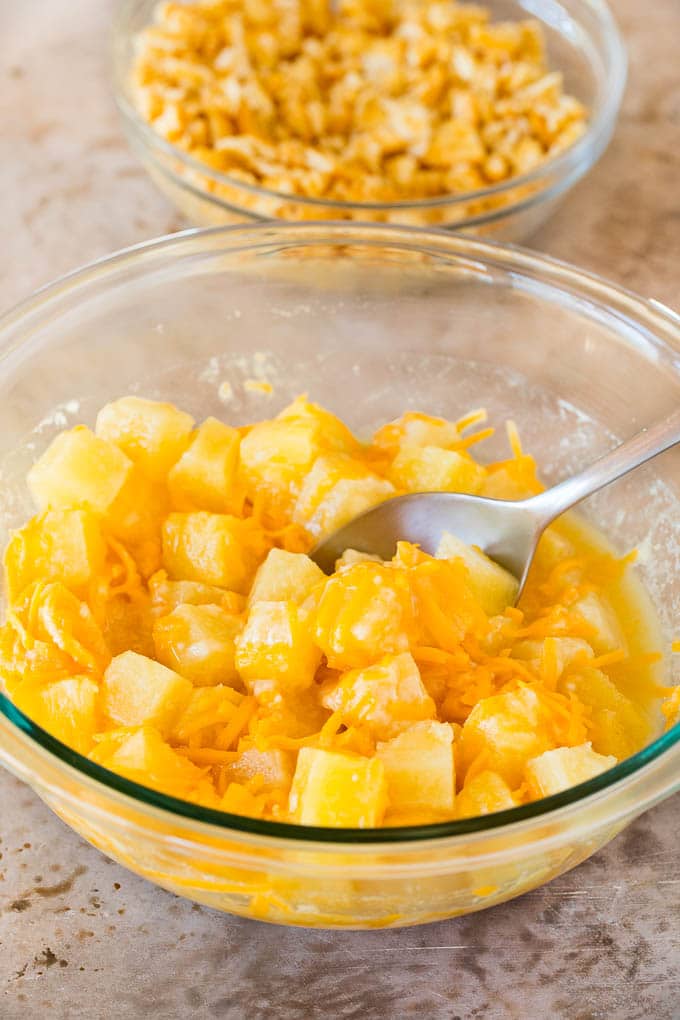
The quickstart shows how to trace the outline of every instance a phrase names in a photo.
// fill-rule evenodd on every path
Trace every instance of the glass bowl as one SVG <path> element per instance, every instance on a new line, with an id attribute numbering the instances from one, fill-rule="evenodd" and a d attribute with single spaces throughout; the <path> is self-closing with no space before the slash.
<path id="1" fill-rule="evenodd" d="M 175 401 L 198 417 L 216 413 L 235 423 L 267 417 L 304 389 L 361 432 L 412 407 L 452 417 L 483 403 L 496 421 L 512 415 L 548 482 L 556 480 L 677 405 L 680 400 L 680 322 L 669 311 L 574 269 L 530 253 L 439 231 L 369 225 L 307 223 L 191 231 L 132 248 L 85 268 L 35 295 L 0 322 L 0 542 L 33 512 L 24 481 L 27 468 L 62 427 L 82 421 L 91 424 L 101 404 L 128 391 Z M 473 911 L 520 894 L 578 864 L 642 812 L 680 787 L 680 725 L 668 731 L 630 759 L 585 784 L 538 802 L 481 818 L 419 827 L 360 830 L 315 829 L 242 818 L 178 801 L 114 775 L 59 744 L 0 696 L 0 760 L 33 788 L 58 815 L 104 853 L 165 888 L 221 910 L 287 924 L 350 928 L 414 924 Z M 621 549 L 640 548 L 640 572 L 663 629 L 663 682 L 680 681 L 669 646 L 680 614 L 680 504 L 678 455 L 673 451 L 589 500 L 583 510 Z M 272 396 L 245 384 L 255 378 L 273 383 Z M 488 456 L 501 456 L 505 440 L 499 435 Z"/>
<path id="2" fill-rule="evenodd" d="M 207 167 L 158 135 L 136 111 L 131 95 L 130 80 L 135 35 L 152 20 L 156 0 L 123 0 L 116 13 L 113 36 L 114 91 L 130 144 L 157 185 L 191 223 L 206 226 L 267 219 L 304 220 L 350 220 L 452 228 L 503 241 L 521 241 L 542 224 L 568 190 L 591 168 L 606 148 L 614 128 L 625 85 L 627 63 L 624 45 L 611 12 L 603 0 L 484 0 L 494 19 L 516 20 L 529 17 L 541 22 L 547 42 L 550 65 L 563 72 L 566 90 L 584 103 L 592 111 L 588 129 L 581 138 L 562 154 L 530 172 L 482 190 L 409 202 L 387 203 L 351 203 L 299 197 L 254 186 Z"/>

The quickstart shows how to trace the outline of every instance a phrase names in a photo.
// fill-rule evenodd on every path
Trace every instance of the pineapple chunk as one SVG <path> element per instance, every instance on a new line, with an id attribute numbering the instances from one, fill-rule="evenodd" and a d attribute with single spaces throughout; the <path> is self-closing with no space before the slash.
<path id="1" fill-rule="evenodd" d="M 97 706 L 99 691 L 97 683 L 87 676 L 75 676 L 44 684 L 27 683 L 19 686 L 13 698 L 17 707 L 36 723 L 63 743 L 82 754 L 88 753 L 93 745 L 93 738 L 98 729 L 98 717 Z"/>
<path id="2" fill-rule="evenodd" d="M 409 577 L 419 630 L 419 643 L 434 646 L 455 653 L 467 634 L 484 635 L 488 628 L 488 620 L 482 608 L 472 592 L 468 570 L 460 560 L 438 560 L 423 553 L 409 543 L 399 542 L 394 562 L 409 567 Z"/>
<path id="3" fill-rule="evenodd" d="M 380 556 L 374 554 L 362 552 L 354 549 L 346 549 L 340 558 L 335 562 L 335 573 L 345 568 L 352 566 L 358 563 L 370 562 L 384 564 Z"/>
<path id="4" fill-rule="evenodd" d="M 576 661 L 587 665 L 588 661 L 594 657 L 593 648 L 585 641 L 579 638 L 555 637 L 550 639 L 554 646 L 557 663 L 557 676 L 559 677 Z M 512 654 L 514 658 L 531 663 L 536 670 L 540 669 L 543 660 L 545 641 L 525 640 L 516 643 L 513 647 Z"/>
<path id="5" fill-rule="evenodd" d="M 135 465 L 124 486 L 106 514 L 104 523 L 114 536 L 125 544 L 143 576 L 148 577 L 161 566 L 161 544 L 160 533 L 162 524 L 170 509 L 169 499 L 165 485 L 151 480 Z"/>
<path id="6" fill-rule="evenodd" d="M 111 656 L 100 628 L 87 604 L 81 601 L 58 581 L 43 586 L 40 582 L 36 582 L 32 591 L 26 591 L 30 596 L 28 614 L 29 619 L 33 617 L 34 636 L 40 641 L 48 642 L 71 659 L 75 670 L 86 672 L 101 673 L 110 662 Z"/>
<path id="7" fill-rule="evenodd" d="M 190 446 L 168 473 L 168 486 L 174 507 L 178 510 L 203 510 L 219 513 L 240 513 L 243 503 L 243 493 L 237 478 L 239 455 L 240 435 L 237 429 L 230 427 L 214 418 L 208 418 L 198 427 Z"/>
<path id="8" fill-rule="evenodd" d="M 232 684 L 239 679 L 235 666 L 235 642 L 243 627 L 240 617 L 228 614 L 216 605 L 179 605 L 169 614 L 156 621 L 152 630 L 157 660 L 198 686 L 210 686 L 218 684 Z"/>
<path id="9" fill-rule="evenodd" d="M 326 449 L 331 449 L 353 454 L 360 452 L 360 445 L 348 427 L 336 416 L 327 410 L 316 404 L 307 400 L 305 396 L 300 396 L 278 414 L 277 420 L 286 421 L 298 421 L 312 423 L 316 428 L 320 444 Z"/>
<path id="10" fill-rule="evenodd" d="M 409 649 L 409 637 L 413 627 L 410 586 L 404 572 L 389 566 L 366 562 L 357 564 L 330 578 L 326 583 L 317 609 L 315 631 L 317 643 L 327 657 L 332 668 L 343 669 L 358 668 L 369 665 L 381 654 L 396 654 Z"/>
<path id="11" fill-rule="evenodd" d="M 293 601 L 299 604 L 305 600 L 314 587 L 325 580 L 325 574 L 306 554 L 289 552 L 278 548 L 271 548 L 266 559 L 258 569 L 248 599 L 250 605 L 259 601 Z"/>
<path id="12" fill-rule="evenodd" d="M 456 818 L 462 818 L 475 817 L 510 809 L 516 806 L 519 802 L 506 782 L 499 774 L 490 770 L 485 770 L 478 773 L 465 783 L 463 788 L 456 798 Z"/>
<path id="13" fill-rule="evenodd" d="M 91 511 L 74 509 L 45 511 L 14 533 L 5 551 L 4 562 L 10 603 L 34 580 L 59 581 L 70 589 L 82 589 L 94 578 L 103 572 L 106 553 L 106 545 L 102 536 L 97 517 Z"/>
<path id="14" fill-rule="evenodd" d="M 604 597 L 593 592 L 588 592 L 570 607 L 570 616 L 587 625 L 588 629 L 588 640 L 597 655 L 620 649 L 626 649 L 627 645 L 626 640 L 613 610 Z"/>
<path id="15" fill-rule="evenodd" d="M 386 479 L 379 477 L 359 461 L 341 453 L 320 454 L 306 475 L 293 511 L 293 520 L 304 527 L 315 538 L 330 533 L 363 512 L 396 494 L 394 486 Z"/>
<path id="16" fill-rule="evenodd" d="M 225 772 L 229 780 L 240 783 L 245 783 L 254 778 L 258 778 L 265 788 L 287 788 L 291 786 L 294 770 L 294 758 L 293 753 L 276 749 L 261 751 L 255 748 L 249 748 L 239 754 L 238 758 L 232 764 L 225 767 Z"/>
<path id="17" fill-rule="evenodd" d="M 387 656 L 373 666 L 352 670 L 344 674 L 340 680 L 321 694 L 321 703 L 333 712 L 339 711 L 346 724 L 368 725 L 378 738 L 384 740 L 399 733 L 416 721 L 436 718 L 436 708 L 423 683 L 417 666 L 411 655 L 407 652 L 396 656 Z"/>
<path id="18" fill-rule="evenodd" d="M 244 696 L 229 686 L 215 685 L 208 687 L 196 687 L 192 690 L 188 703 L 174 722 L 168 738 L 172 744 L 186 745 L 198 734 L 214 734 L 232 719 Z"/>
<path id="19" fill-rule="evenodd" d="M 173 796 L 188 799 L 196 799 L 196 795 L 206 784 L 203 772 L 169 746 L 158 731 L 146 724 L 130 734 L 124 734 L 120 740 L 103 741 L 89 756 L 92 760 L 142 785 L 163 791 Z"/>
<path id="20" fill-rule="evenodd" d="M 517 500 L 529 497 L 542 491 L 542 487 L 536 475 L 536 466 L 532 456 L 524 455 L 519 458 L 509 460 L 489 470 L 478 494 L 488 498 L 511 500 Z"/>
<path id="21" fill-rule="evenodd" d="M 371 759 L 315 748 L 305 747 L 300 750 L 289 799 L 289 809 L 294 821 L 304 825 L 366 828 L 380 826 L 387 804 L 387 785 L 383 762 L 376 758 Z"/>
<path id="22" fill-rule="evenodd" d="M 455 779 L 452 742 L 453 734 L 450 724 L 433 721 L 415 723 L 406 731 L 386 742 L 377 744 L 376 755 L 384 763 L 390 806 L 400 808 L 429 808 L 447 813 L 454 809 Z"/>
<path id="23" fill-rule="evenodd" d="M 87 508 L 97 513 L 106 514 L 128 479 L 133 467 L 131 460 L 113 444 L 96 436 L 86 426 L 78 426 L 56 436 L 48 448 L 30 470 L 27 477 L 29 490 L 39 508 L 54 508 L 77 507 Z"/>
<path id="24" fill-rule="evenodd" d="M 251 606 L 245 627 L 236 644 L 236 667 L 243 680 L 254 690 L 264 690 L 267 685 L 257 683 L 261 681 L 267 682 L 275 689 L 291 692 L 311 687 L 315 673 L 321 661 L 321 654 L 296 604 L 290 601 L 259 601 Z"/>
<path id="25" fill-rule="evenodd" d="M 229 612 L 240 613 L 245 609 L 246 600 L 244 596 L 216 586 L 194 581 L 169 581 L 166 571 L 158 571 L 147 581 L 154 615 L 165 616 L 180 605 L 217 605 Z"/>
<path id="26" fill-rule="evenodd" d="M 411 492 L 428 491 L 450 491 L 474 494 L 478 492 L 484 481 L 487 472 L 467 454 L 434 446 L 420 446 L 404 444 L 400 448 L 389 469 L 389 478 L 397 488 Z"/>
<path id="27" fill-rule="evenodd" d="M 612 755 L 605 756 L 592 751 L 592 744 L 588 742 L 579 746 L 562 747 L 547 751 L 527 763 L 525 775 L 532 793 L 535 797 L 544 797 L 554 794 L 583 782 L 611 768 L 617 763 L 617 759 Z"/>
<path id="28" fill-rule="evenodd" d="M 534 568 L 546 574 L 561 562 L 574 557 L 576 551 L 574 546 L 558 529 L 555 525 L 551 525 L 543 533 L 539 541 L 534 558 Z"/>
<path id="29" fill-rule="evenodd" d="M 171 404 L 128 396 L 105 405 L 97 416 L 96 431 L 98 436 L 115 444 L 152 479 L 158 481 L 163 480 L 172 466 L 187 448 L 195 420 L 188 414 L 179 410 Z"/>
<path id="30" fill-rule="evenodd" d="M 441 418 L 434 417 L 417 412 L 407 412 L 398 419 L 380 428 L 374 436 L 374 445 L 394 454 L 403 445 L 422 447 L 434 447 L 445 449 L 460 444 L 461 435 L 455 423 Z"/>
<path id="31" fill-rule="evenodd" d="M 130 727 L 147 724 L 158 729 L 163 736 L 168 734 L 177 718 L 188 703 L 193 688 L 190 681 L 151 659 L 130 650 L 114 657 L 104 675 L 102 688 L 103 708 L 109 718 L 120 725 Z"/>
<path id="32" fill-rule="evenodd" d="M 242 594 L 248 591 L 257 567 L 266 554 L 267 546 L 263 531 L 251 520 L 243 520 L 234 516 L 213 514 L 205 512 L 171 513 L 164 523 L 162 531 L 163 565 L 173 580 L 190 580 L 230 589 Z"/>
<path id="33" fill-rule="evenodd" d="M 248 498 L 252 501 L 257 494 L 267 493 L 270 498 L 287 504 L 293 499 L 320 450 L 319 426 L 313 421 L 277 419 L 259 423 L 253 426 L 241 440 L 240 453 L 241 474 Z"/>
<path id="34" fill-rule="evenodd" d="M 487 556 L 480 550 L 463 542 L 451 533 L 447 532 L 442 536 L 437 549 L 436 556 L 441 559 L 461 559 L 468 570 L 471 589 L 487 615 L 492 616 L 500 614 L 510 605 L 514 605 L 519 589 L 518 581 L 514 576 Z"/>
<path id="35" fill-rule="evenodd" d="M 591 707 L 590 720 L 592 728 L 589 734 L 595 752 L 604 755 L 612 755 L 621 761 L 644 745 L 649 736 L 650 724 L 643 711 L 620 691 L 603 671 L 585 666 L 569 673 L 558 682 L 558 690 L 567 695 L 573 693 L 585 705 Z"/>
<path id="36" fill-rule="evenodd" d="M 486 764 L 489 769 L 498 772 L 513 788 L 521 782 L 526 762 L 554 746 L 552 739 L 541 719 L 540 702 L 537 693 L 527 687 L 518 690 L 485 698 L 477 703 L 464 723 L 461 740 L 465 768 L 469 767 L 478 755 L 484 751 Z"/>

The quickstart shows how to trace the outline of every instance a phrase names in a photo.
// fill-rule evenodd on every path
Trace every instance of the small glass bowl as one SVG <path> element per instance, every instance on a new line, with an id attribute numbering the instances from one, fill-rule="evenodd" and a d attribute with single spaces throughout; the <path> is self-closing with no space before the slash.
<path id="1" fill-rule="evenodd" d="M 440 231 L 370 225 L 307 223 L 191 231 L 138 246 L 91 265 L 39 292 L 0 323 L 0 543 L 33 512 L 24 481 L 27 469 L 62 427 L 93 422 L 100 405 L 128 391 L 176 402 L 199 418 L 213 413 L 237 424 L 270 416 L 303 390 L 364 432 L 412 407 L 452 417 L 483 404 L 495 422 L 512 417 L 550 484 L 680 403 L 680 321 L 665 309 L 545 257 Z M 221 813 L 171 798 L 116 776 L 58 743 L 0 695 L 0 761 L 33 787 L 57 814 L 104 853 L 167 889 L 224 911 L 286 924 L 353 928 L 416 924 L 481 909 L 536 887 L 585 859 L 641 813 L 680 787 L 680 724 L 602 776 L 553 797 L 493 815 L 437 825 L 369 830 L 318 829 L 260 821 Z M 640 548 L 639 572 L 663 628 L 660 682 L 679 683 L 678 658 L 669 653 L 680 615 L 680 496 L 677 452 L 670 452 L 587 501 L 583 510 L 621 549 Z M 503 456 L 505 442 L 500 429 L 487 455 Z M 251 385 L 254 378 L 274 386 L 271 396 Z"/>
<path id="2" fill-rule="evenodd" d="M 565 88 L 590 109 L 590 122 L 583 136 L 563 153 L 521 176 L 474 192 L 396 203 L 353 203 L 301 197 L 257 187 L 206 166 L 157 134 L 136 110 L 130 88 L 135 35 L 152 21 L 156 0 L 123 0 L 116 14 L 113 37 L 114 90 L 128 139 L 156 184 L 191 223 L 204 226 L 273 219 L 296 220 L 352 220 L 450 228 L 501 241 L 518 241 L 528 236 L 544 222 L 570 188 L 588 172 L 606 148 L 615 125 L 625 85 L 627 61 L 624 44 L 611 13 L 603 0 L 485 0 L 493 19 L 517 20 L 529 17 L 541 22 L 547 41 L 550 66 L 563 71 Z"/>

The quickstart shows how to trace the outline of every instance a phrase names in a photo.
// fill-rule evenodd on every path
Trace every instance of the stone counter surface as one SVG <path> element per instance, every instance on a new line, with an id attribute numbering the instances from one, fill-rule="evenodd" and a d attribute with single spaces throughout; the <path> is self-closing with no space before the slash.
<path id="1" fill-rule="evenodd" d="M 109 862 L 56 819 L 28 788 L 0 773 L 0 1017 L 5 1020 L 33 1017 L 133 1020 L 144 1017 L 296 1020 L 319 1017 L 378 1020 L 420 1015 L 425 1020 L 532 1018 L 564 1020 L 678 1020 L 680 1015 L 680 798 L 669 801 L 640 819 L 594 858 L 547 886 L 485 913 L 415 929 L 357 933 L 287 930 L 221 915 L 171 896 Z M 4 229 L 0 255 L 0 306 L 4 309 L 53 277 L 110 251 L 184 226 L 126 148 L 108 88 L 106 38 L 113 0 L 0 0 L 0 205 Z M 632 69 L 623 115 L 609 152 L 533 241 L 535 246 L 676 307 L 680 252 L 680 89 L 677 58 L 680 23 L 680 0 L 613 0 L 629 45 Z"/>

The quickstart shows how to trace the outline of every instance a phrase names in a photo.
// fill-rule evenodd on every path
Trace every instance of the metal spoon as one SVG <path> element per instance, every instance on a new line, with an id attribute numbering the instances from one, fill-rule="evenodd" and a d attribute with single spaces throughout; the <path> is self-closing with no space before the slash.
<path id="1" fill-rule="evenodd" d="M 680 410 L 675 410 L 668 417 L 641 431 L 578 474 L 533 497 L 518 501 L 506 501 L 450 492 L 424 492 L 392 498 L 366 511 L 319 543 L 310 555 L 326 573 L 332 572 L 336 561 L 346 549 L 375 554 L 386 560 L 393 555 L 398 541 L 403 540 L 418 544 L 425 552 L 433 555 L 443 534 L 449 531 L 466 543 L 477 546 L 519 580 L 518 599 L 523 588 L 541 534 L 554 519 L 590 495 L 680 442 Z"/>

